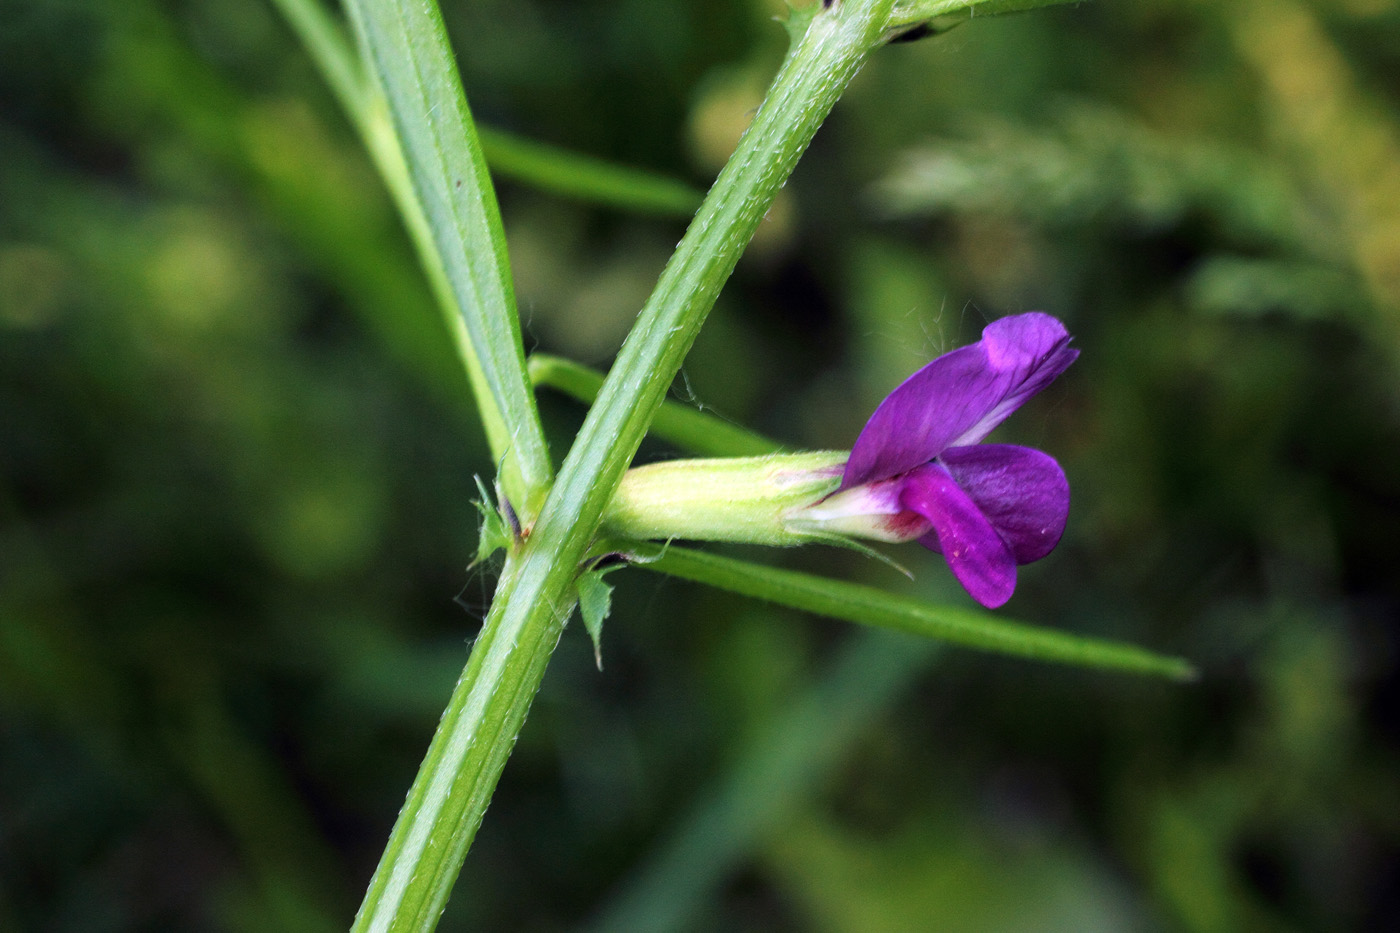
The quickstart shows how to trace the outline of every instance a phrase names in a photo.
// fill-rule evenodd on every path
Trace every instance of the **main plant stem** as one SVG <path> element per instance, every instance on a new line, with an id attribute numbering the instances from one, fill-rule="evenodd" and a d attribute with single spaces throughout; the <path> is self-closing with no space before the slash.
<path id="1" fill-rule="evenodd" d="M 586 419 L 530 534 L 507 556 L 491 610 L 406 801 L 356 919 L 355 930 L 427 930 L 434 929 L 574 602 L 573 580 L 607 504 L 724 282 L 813 135 L 883 33 L 893 0 L 843 0 L 816 14 L 785 60 L 763 104 L 669 262 Z"/>

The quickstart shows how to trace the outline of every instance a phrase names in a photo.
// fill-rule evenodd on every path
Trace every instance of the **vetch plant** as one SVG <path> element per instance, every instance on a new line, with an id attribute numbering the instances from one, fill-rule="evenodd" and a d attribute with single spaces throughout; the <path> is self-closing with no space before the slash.
<path id="1" fill-rule="evenodd" d="M 675 538 L 784 544 L 914 539 L 943 554 L 960 582 L 986 607 L 1003 604 L 1015 585 L 1015 566 L 1048 554 L 1064 526 L 1069 490 L 1058 464 L 1037 450 L 979 443 L 995 426 L 1075 359 L 1062 324 L 1045 314 L 1017 315 L 990 324 L 980 342 L 935 359 L 888 396 L 847 453 L 779 454 L 763 440 L 665 402 L 665 395 L 727 277 L 819 126 L 872 51 L 890 41 L 938 31 L 961 18 L 1044 5 L 1040 0 L 828 0 L 791 12 L 786 24 L 792 43 L 767 96 L 705 198 L 605 378 L 562 360 L 525 360 L 506 246 L 483 146 L 465 98 L 440 12 L 433 0 L 344 0 L 358 39 L 358 54 L 316 0 L 275 0 L 316 61 L 373 157 L 413 237 L 471 383 L 498 472 L 481 551 L 505 551 L 489 611 L 356 916 L 356 930 L 429 930 L 435 926 L 566 623 L 578 605 L 596 643 L 611 600 L 602 575 L 630 559 L 636 566 L 833 617 L 1028 657 L 1183 678 L 1190 666 L 1138 648 L 1017 623 L 976 609 L 933 605 L 871 588 L 678 547 Z M 556 477 L 533 396 L 536 385 L 555 385 L 592 403 Z M 649 428 L 714 458 L 627 470 Z M 540 165 L 538 149 L 514 165 L 521 177 Z M 611 186 L 630 177 L 607 172 Z M 503 160 L 520 153 L 497 147 Z"/>

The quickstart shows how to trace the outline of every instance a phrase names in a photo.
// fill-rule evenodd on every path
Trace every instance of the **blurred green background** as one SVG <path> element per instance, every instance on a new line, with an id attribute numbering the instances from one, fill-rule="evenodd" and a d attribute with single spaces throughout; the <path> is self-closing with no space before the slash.
<path id="1" fill-rule="evenodd" d="M 1058 456 L 1075 492 L 1067 539 L 1051 557 L 1024 570 L 1008 616 L 1191 657 L 1205 674 L 1187 687 L 1053 667 L 886 638 L 634 570 L 621 572 L 599 673 L 580 625 L 568 629 L 441 925 L 448 930 L 1380 930 L 1400 928 L 1400 773 L 1396 726 L 1400 516 L 1400 4 L 1392 0 L 1093 3 L 983 21 L 877 54 L 836 109 L 726 290 L 677 384 L 676 396 L 799 447 L 848 447 L 873 405 L 907 373 L 1003 314 L 1042 307 L 1067 320 L 1082 359 L 998 433 Z M 475 476 L 493 473 L 463 380 L 397 218 L 346 122 L 275 8 L 260 0 L 0 0 L 0 930 L 336 930 L 347 926 L 489 600 L 491 570 L 465 569 L 476 548 Z M 786 43 L 770 0 L 446 0 L 470 100 L 483 124 L 705 186 L 761 95 Z M 500 191 L 528 346 L 606 367 L 685 223 L 583 204 L 503 180 Z M 967 604 L 939 559 L 898 548 L 918 582 L 846 551 L 742 552 L 752 557 Z M 541 394 L 556 457 L 567 449 L 581 406 Z"/>

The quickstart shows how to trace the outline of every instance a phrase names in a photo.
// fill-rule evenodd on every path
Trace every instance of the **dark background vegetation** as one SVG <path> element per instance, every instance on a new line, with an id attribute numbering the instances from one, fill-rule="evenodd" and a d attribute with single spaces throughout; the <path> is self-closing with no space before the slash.
<path id="1" fill-rule="evenodd" d="M 442 928 L 780 930 L 1379 930 L 1400 927 L 1396 625 L 1400 552 L 1400 6 L 1393 0 L 1244 0 L 1238 3 L 1106 1 L 966 24 L 939 38 L 882 50 L 851 87 L 768 219 L 691 354 L 676 394 L 797 447 L 848 447 L 871 407 L 908 372 L 1002 314 L 1043 307 L 1069 323 L 1082 360 L 998 433 L 1057 455 L 1075 491 L 1067 538 L 1052 557 L 1025 570 L 1007 616 L 1191 657 L 1204 677 L 1185 687 L 896 641 L 635 570 L 621 572 L 600 675 L 580 625 L 567 630 L 444 919 Z M 322 82 L 272 7 L 256 0 L 0 0 L 0 928 L 10 930 L 343 929 L 349 921 L 489 600 L 491 571 L 464 569 L 476 550 L 475 476 L 494 470 L 434 309 L 390 204 Z M 445 8 L 477 119 L 538 140 L 706 184 L 760 96 L 786 41 L 767 0 L 447 0 Z M 500 192 L 529 346 L 605 367 L 683 228 L 683 221 L 626 215 L 503 182 Z M 909 590 L 890 568 L 843 551 L 752 552 L 751 557 Z M 900 548 L 926 598 L 968 604 L 937 557 Z M 551 394 L 542 398 L 556 456 L 566 450 L 581 407 Z"/>

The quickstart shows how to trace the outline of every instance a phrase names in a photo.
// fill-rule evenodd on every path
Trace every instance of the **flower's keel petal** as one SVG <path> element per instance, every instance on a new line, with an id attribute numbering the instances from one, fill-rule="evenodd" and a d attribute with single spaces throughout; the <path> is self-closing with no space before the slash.
<path id="1" fill-rule="evenodd" d="M 1064 531 L 1069 507 L 1069 485 L 1063 471 L 1052 457 L 1038 450 L 1010 445 L 981 445 L 973 447 L 957 447 L 946 449 L 939 458 L 956 482 L 993 526 L 1010 548 L 1017 564 L 1031 563 L 1048 555 L 1058 543 Z"/>
<path id="2" fill-rule="evenodd" d="M 1011 550 L 988 519 L 942 465 L 931 464 L 913 471 L 906 476 L 901 501 L 908 508 L 920 514 L 933 525 L 935 531 L 920 540 L 943 554 L 955 576 L 972 597 L 988 608 L 998 608 L 1011 597 L 1016 581 L 1016 564 Z"/>
<path id="3" fill-rule="evenodd" d="M 1069 334 L 1059 320 L 1038 311 L 1000 319 L 987 327 L 980 342 L 943 355 L 923 367 L 892 392 L 873 413 L 857 440 L 843 476 L 842 489 L 898 475 L 933 460 L 947 447 L 976 443 L 1024 402 L 1066 369 L 1078 354 L 1068 347 Z"/>

